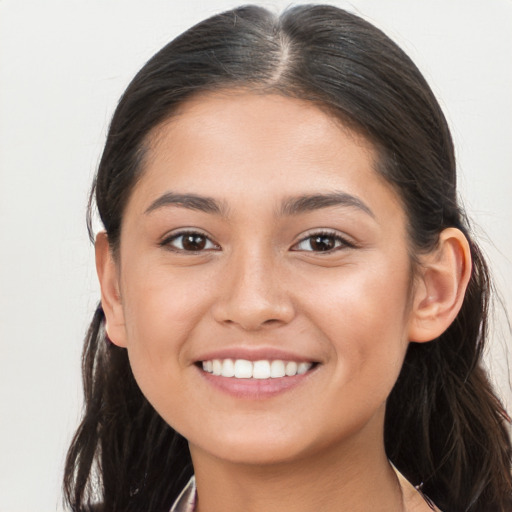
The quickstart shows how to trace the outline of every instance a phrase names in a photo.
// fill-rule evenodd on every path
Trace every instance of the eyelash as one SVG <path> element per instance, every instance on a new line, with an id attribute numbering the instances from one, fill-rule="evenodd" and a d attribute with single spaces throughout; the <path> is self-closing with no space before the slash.
<path id="1" fill-rule="evenodd" d="M 207 235 L 199 231 L 189 230 L 172 234 L 171 236 L 165 238 L 159 245 L 177 253 L 182 253 L 197 254 L 201 252 L 205 252 L 213 250 L 219 250 L 220 248 L 217 244 L 212 241 Z M 202 237 L 206 242 L 212 245 L 212 247 L 199 249 L 200 250 L 188 250 L 183 247 L 183 239 L 187 236 Z M 181 238 L 182 240 L 182 248 L 173 247 L 171 243 Z"/>
<path id="2" fill-rule="evenodd" d="M 356 245 L 335 232 L 325 230 L 323 231 L 313 232 L 309 234 L 298 242 L 292 247 L 292 250 L 299 251 L 302 249 L 293 249 L 293 247 L 297 247 L 301 244 L 309 240 L 311 245 L 311 241 L 315 238 L 326 238 L 330 239 L 334 241 L 335 245 L 332 249 L 317 251 L 304 251 L 307 252 L 312 252 L 320 254 L 331 254 L 339 250 L 347 248 L 356 248 Z"/>
<path id="3" fill-rule="evenodd" d="M 220 246 L 215 243 L 205 234 L 199 231 L 188 230 L 175 233 L 163 240 L 159 245 L 177 253 L 182 253 L 197 254 L 214 250 L 220 250 Z M 291 247 L 291 251 L 297 251 L 312 252 L 320 254 L 331 254 L 339 250 L 346 248 L 356 248 L 356 245 L 338 234 L 339 233 L 323 230 L 325 231 L 312 232 Z M 295 249 L 301 244 L 309 240 L 311 248 L 311 241 L 315 238 L 319 239 L 322 238 L 334 241 L 334 247 L 330 249 L 317 251 L 313 250 Z M 183 248 L 183 238 L 187 236 L 196 237 L 200 237 L 205 240 L 206 245 L 210 244 L 212 247 L 205 247 L 195 250 Z M 172 243 L 182 238 L 182 247 L 174 247 Z"/>

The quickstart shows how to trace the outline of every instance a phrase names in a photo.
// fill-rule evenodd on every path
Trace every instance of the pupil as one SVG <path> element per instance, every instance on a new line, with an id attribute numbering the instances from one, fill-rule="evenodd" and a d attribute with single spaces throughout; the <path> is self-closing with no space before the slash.
<path id="1" fill-rule="evenodd" d="M 320 251 L 326 251 L 330 250 L 334 248 L 334 241 L 332 237 L 326 236 L 317 236 L 312 238 L 310 243 L 313 250 Z"/>
<path id="2" fill-rule="evenodd" d="M 204 236 L 197 234 L 191 234 L 183 236 L 183 246 L 185 250 L 195 251 L 199 250 L 204 249 L 206 243 L 206 239 Z"/>

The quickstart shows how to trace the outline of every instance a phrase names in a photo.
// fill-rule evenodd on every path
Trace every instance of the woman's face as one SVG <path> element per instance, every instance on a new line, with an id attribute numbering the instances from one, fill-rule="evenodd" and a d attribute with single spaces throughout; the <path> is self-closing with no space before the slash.
<path id="1" fill-rule="evenodd" d="M 115 343 L 126 347 L 136 380 L 152 405 L 170 425 L 189 440 L 193 456 L 199 453 L 234 462 L 264 463 L 295 460 L 326 450 L 342 450 L 352 442 L 364 447 L 381 441 L 385 401 L 399 373 L 408 343 L 410 322 L 411 274 L 405 215 L 395 191 L 375 172 L 375 154 L 370 144 L 311 103 L 279 96 L 229 92 L 198 96 L 153 135 L 143 173 L 127 205 L 123 221 L 115 285 L 120 296 L 118 312 L 108 319 L 109 334 Z"/>

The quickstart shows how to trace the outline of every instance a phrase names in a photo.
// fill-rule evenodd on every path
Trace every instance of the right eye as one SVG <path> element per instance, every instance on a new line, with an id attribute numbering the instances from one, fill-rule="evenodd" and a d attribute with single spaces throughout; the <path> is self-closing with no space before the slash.
<path id="1" fill-rule="evenodd" d="M 211 250 L 220 250 L 220 247 L 204 234 L 199 232 L 188 231 L 174 234 L 163 241 L 161 245 L 177 252 L 201 252 Z"/>

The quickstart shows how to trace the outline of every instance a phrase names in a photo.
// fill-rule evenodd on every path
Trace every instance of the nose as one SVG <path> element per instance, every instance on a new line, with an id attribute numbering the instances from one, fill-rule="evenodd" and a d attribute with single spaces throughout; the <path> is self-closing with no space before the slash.
<path id="1" fill-rule="evenodd" d="M 277 327 L 288 323 L 295 317 L 295 308 L 290 295 L 286 290 L 283 275 L 272 257 L 268 255 L 256 254 L 244 254 L 232 259 L 227 268 L 222 280 L 219 296 L 213 307 L 213 315 L 216 321 L 225 325 L 235 325 L 246 331 L 255 331 L 270 327 Z"/>

